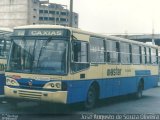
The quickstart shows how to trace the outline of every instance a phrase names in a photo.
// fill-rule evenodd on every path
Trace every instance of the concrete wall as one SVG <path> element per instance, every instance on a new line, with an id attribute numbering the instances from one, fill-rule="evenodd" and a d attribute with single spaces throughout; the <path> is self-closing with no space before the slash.
<path id="1" fill-rule="evenodd" d="M 16 26 L 25 25 L 28 23 L 28 0 L 0 0 L 0 26 L 4 27 L 8 27 L 12 28 Z"/>

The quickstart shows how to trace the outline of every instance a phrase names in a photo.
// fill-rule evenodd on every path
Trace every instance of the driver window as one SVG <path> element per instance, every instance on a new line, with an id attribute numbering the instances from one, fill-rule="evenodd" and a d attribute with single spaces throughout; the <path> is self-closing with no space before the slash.
<path id="1" fill-rule="evenodd" d="M 88 54 L 88 44 L 87 42 L 75 41 L 73 42 L 72 43 L 72 71 L 75 72 L 80 71 L 89 67 Z"/>

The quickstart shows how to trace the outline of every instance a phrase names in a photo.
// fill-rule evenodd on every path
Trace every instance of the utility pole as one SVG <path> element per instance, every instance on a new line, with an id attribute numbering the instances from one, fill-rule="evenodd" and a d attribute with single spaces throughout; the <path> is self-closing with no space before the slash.
<path id="1" fill-rule="evenodd" d="M 72 17 L 73 19 L 72 15 L 73 11 L 73 0 L 70 0 L 70 17 L 69 22 L 70 20 L 69 26 L 72 27 L 73 22 Z"/>
<path id="2" fill-rule="evenodd" d="M 154 21 L 152 19 L 152 44 L 156 45 L 155 44 L 155 41 L 154 36 L 155 35 L 154 31 L 155 33 L 154 28 Z"/>

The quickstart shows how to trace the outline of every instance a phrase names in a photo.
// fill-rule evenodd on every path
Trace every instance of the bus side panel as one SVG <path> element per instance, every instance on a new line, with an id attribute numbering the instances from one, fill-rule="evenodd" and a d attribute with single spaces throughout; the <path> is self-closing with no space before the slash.
<path id="1" fill-rule="evenodd" d="M 107 79 L 103 80 L 104 81 L 101 83 L 104 83 L 100 85 L 100 88 L 102 88 L 100 91 L 100 98 L 105 98 L 110 97 L 114 95 L 114 96 L 119 95 L 119 92 L 118 81 L 110 78 L 111 79 Z"/>
<path id="2" fill-rule="evenodd" d="M 67 89 L 68 93 L 67 103 L 73 103 L 78 102 L 85 101 L 87 92 L 89 87 L 93 81 L 91 80 L 75 80 L 71 81 L 67 81 L 67 87 L 68 85 Z"/>
<path id="3" fill-rule="evenodd" d="M 135 75 L 141 77 L 139 78 L 144 80 L 144 90 L 147 89 L 152 88 L 158 85 L 158 68 L 156 67 L 154 67 L 150 70 L 137 70 L 135 71 Z M 155 73 L 154 74 L 154 75 L 151 74 Z"/>
<path id="4" fill-rule="evenodd" d="M 137 88 L 137 84 L 138 78 L 134 77 L 130 77 L 132 78 L 111 78 L 105 79 L 87 80 L 82 80 L 66 81 L 67 82 L 68 90 L 68 98 L 67 103 L 72 103 L 85 101 L 88 90 L 91 84 L 95 81 L 98 83 L 100 90 L 99 97 L 100 99 L 105 98 L 121 95 L 123 95 L 131 93 L 136 92 Z"/>
<path id="5" fill-rule="evenodd" d="M 4 74 L 0 74 L 0 95 L 4 95 L 4 88 L 5 82 L 5 78 Z"/>
<path id="6" fill-rule="evenodd" d="M 67 82 L 68 90 L 68 98 L 67 103 L 72 103 L 85 101 L 88 90 L 91 84 L 95 81 L 99 84 L 100 90 L 100 95 L 99 97 L 100 99 L 105 98 L 112 97 L 120 95 L 126 95 L 131 93 L 135 93 L 137 90 L 137 88 L 139 81 L 142 77 L 143 76 L 134 76 L 136 77 L 131 77 L 113 78 L 104 79 L 88 80 L 81 80 L 65 81 Z M 158 85 L 157 84 L 158 76 L 145 76 L 147 77 L 143 77 L 144 81 L 144 89 L 148 89 Z"/>
<path id="7" fill-rule="evenodd" d="M 137 81 L 140 79 L 137 77 L 128 77 L 124 78 L 121 78 L 120 85 L 121 83 L 120 88 L 120 95 L 124 95 L 136 92 L 137 88 Z"/>
<path id="8" fill-rule="evenodd" d="M 116 96 L 121 95 L 125 95 L 127 94 L 136 92 L 137 88 L 137 82 L 139 78 L 137 77 L 125 77 L 121 78 L 115 78 L 103 80 L 103 85 L 100 87 L 102 87 L 100 95 L 100 98 L 104 98 Z"/>
<path id="9" fill-rule="evenodd" d="M 144 90 L 147 89 L 152 88 L 158 86 L 158 74 L 157 76 L 155 75 L 153 76 L 148 76 L 144 77 Z"/>

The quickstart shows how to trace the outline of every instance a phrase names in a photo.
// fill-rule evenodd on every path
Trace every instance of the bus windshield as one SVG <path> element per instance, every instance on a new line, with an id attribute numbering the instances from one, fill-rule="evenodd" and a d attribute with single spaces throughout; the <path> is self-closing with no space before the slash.
<path id="1" fill-rule="evenodd" d="M 9 60 L 9 66 L 7 70 L 7 71 L 16 72 L 28 73 L 45 74 L 66 74 L 67 70 L 66 64 L 67 60 L 67 51 L 68 45 L 66 41 L 57 39 L 55 40 L 51 38 L 45 39 L 29 39 L 22 38 L 24 39 L 14 39 L 12 45 L 11 52 Z"/>

